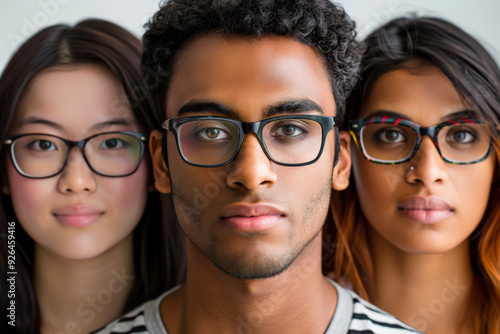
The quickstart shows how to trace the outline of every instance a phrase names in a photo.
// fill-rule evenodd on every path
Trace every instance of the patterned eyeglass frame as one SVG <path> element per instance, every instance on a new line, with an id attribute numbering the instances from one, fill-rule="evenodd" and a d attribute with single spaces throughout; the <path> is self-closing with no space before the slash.
<path id="1" fill-rule="evenodd" d="M 149 134 L 125 131 L 114 131 L 110 132 L 99 133 L 83 139 L 79 141 L 72 141 L 58 136 L 41 133 L 30 133 L 11 136 L 6 138 L 4 142 L 5 146 L 10 146 L 8 150 L 10 155 L 11 160 L 17 172 L 24 177 L 32 179 L 43 179 L 53 177 L 61 173 L 67 165 L 72 148 L 77 147 L 81 150 L 82 154 L 87 165 L 95 174 L 106 177 L 123 177 L 128 176 L 136 172 L 140 165 L 143 159 L 145 151 L 145 145 L 148 141 Z M 98 172 L 93 168 L 88 160 L 84 150 L 86 143 L 92 138 L 113 133 L 130 135 L 139 141 L 141 150 L 138 162 L 134 170 L 126 174 L 114 175 L 103 174 Z M 23 172 L 15 159 L 13 144 L 16 139 L 32 135 L 38 135 L 56 138 L 64 142 L 68 148 L 66 158 L 59 171 L 48 176 L 31 176 Z"/>
<path id="2" fill-rule="evenodd" d="M 419 149 L 422 140 L 425 135 L 428 135 L 431 139 L 439 154 L 444 161 L 451 164 L 462 165 L 474 164 L 486 160 L 493 150 L 491 140 L 490 141 L 489 148 L 486 154 L 482 158 L 468 162 L 462 162 L 452 161 L 443 156 L 437 140 L 440 131 L 447 126 L 459 124 L 485 124 L 474 117 L 468 118 L 463 118 L 447 121 L 434 126 L 424 127 L 414 122 L 404 119 L 385 116 L 377 116 L 375 117 L 370 117 L 358 120 L 350 120 L 348 123 L 349 132 L 357 148 L 365 160 L 379 164 L 394 165 L 410 161 L 415 156 Z M 389 124 L 406 126 L 415 132 L 417 136 L 413 150 L 408 156 L 402 159 L 394 161 L 383 161 L 368 157 L 361 146 L 361 131 L 363 127 L 371 124 Z"/>
<path id="3" fill-rule="evenodd" d="M 298 167 L 308 165 L 314 163 L 321 157 L 326 139 L 329 132 L 334 128 L 339 126 L 339 121 L 338 117 L 314 115 L 288 115 L 284 116 L 278 116 L 269 118 L 255 122 L 244 122 L 230 118 L 215 116 L 197 116 L 173 118 L 163 121 L 162 128 L 164 129 L 163 142 L 164 147 L 166 147 L 166 131 L 172 132 L 175 138 L 179 154 L 185 163 L 193 166 L 210 168 L 215 167 L 219 167 L 227 165 L 234 161 L 240 150 L 245 137 L 249 133 L 254 133 L 257 137 L 262 148 L 268 159 L 279 165 L 293 167 Z M 177 128 L 184 123 L 195 120 L 217 120 L 226 121 L 234 124 L 238 127 L 239 131 L 238 145 L 233 155 L 225 162 L 217 164 L 201 164 L 192 162 L 187 159 L 182 151 Z M 322 128 L 322 143 L 318 155 L 311 161 L 303 163 L 292 164 L 284 163 L 277 161 L 272 158 L 265 145 L 262 135 L 262 129 L 266 124 L 281 119 L 306 119 L 318 122 Z"/>

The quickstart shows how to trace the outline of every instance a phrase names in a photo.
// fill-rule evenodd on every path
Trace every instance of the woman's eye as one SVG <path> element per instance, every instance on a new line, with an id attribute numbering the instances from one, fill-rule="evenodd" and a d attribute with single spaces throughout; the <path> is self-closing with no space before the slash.
<path id="1" fill-rule="evenodd" d="M 103 143 L 101 145 L 102 148 L 107 149 L 117 149 L 122 148 L 126 145 L 124 141 L 117 138 L 113 138 L 103 141 Z"/>
<path id="2" fill-rule="evenodd" d="M 406 136 L 401 132 L 396 130 L 387 129 L 385 130 L 381 130 L 377 132 L 376 137 L 380 142 L 387 143 L 398 143 L 402 142 L 406 140 Z"/>
<path id="3" fill-rule="evenodd" d="M 36 150 L 39 151 L 50 151 L 57 150 L 56 144 L 55 146 L 51 141 L 43 140 L 36 140 L 31 143 L 30 146 L 31 147 Z"/>
<path id="4" fill-rule="evenodd" d="M 454 142 L 462 144 L 466 144 L 474 142 L 476 140 L 477 136 L 473 133 L 467 130 L 457 130 L 450 134 L 448 140 L 450 140 Z"/>
<path id="5" fill-rule="evenodd" d="M 229 138 L 229 137 L 228 133 L 220 129 L 216 128 L 207 128 L 209 129 L 204 129 L 200 131 L 199 130 L 199 134 L 203 139 L 208 140 L 218 140 L 225 139 Z"/>

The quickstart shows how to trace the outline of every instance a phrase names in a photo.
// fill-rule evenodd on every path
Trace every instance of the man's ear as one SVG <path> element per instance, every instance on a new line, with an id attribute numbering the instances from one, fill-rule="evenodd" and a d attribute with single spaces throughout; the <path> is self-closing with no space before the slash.
<path id="1" fill-rule="evenodd" d="M 171 193 L 171 185 L 169 173 L 168 169 L 165 162 L 163 158 L 162 149 L 162 142 L 163 136 L 161 131 L 155 130 L 150 134 L 149 147 L 151 155 L 153 171 L 155 182 L 156 189 L 160 192 L 165 193 Z"/>
<path id="2" fill-rule="evenodd" d="M 349 134 L 345 131 L 339 131 L 340 146 L 340 150 L 339 155 L 338 162 L 333 171 L 332 188 L 339 191 L 347 188 L 349 184 L 349 180 L 351 167 L 350 144 L 350 138 Z"/>

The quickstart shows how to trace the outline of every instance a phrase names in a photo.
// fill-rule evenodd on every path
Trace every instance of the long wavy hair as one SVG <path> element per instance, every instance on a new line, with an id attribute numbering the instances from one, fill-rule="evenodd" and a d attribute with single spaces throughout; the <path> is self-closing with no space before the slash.
<path id="1" fill-rule="evenodd" d="M 122 84 L 128 101 L 135 116 L 145 131 L 150 133 L 160 122 L 152 100 L 142 79 L 140 61 L 142 46 L 140 40 L 119 26 L 103 20 L 91 19 L 80 22 L 73 27 L 66 25 L 56 25 L 43 29 L 25 42 L 13 56 L 4 71 L 0 80 L 0 190 L 6 183 L 6 153 L 4 147 L 4 141 L 20 101 L 29 83 L 36 74 L 49 67 L 93 63 L 100 64 L 110 69 Z M 184 238 L 180 229 L 177 225 L 170 199 L 161 197 L 158 192 L 150 192 L 144 213 L 133 233 L 134 245 L 135 281 L 123 311 L 131 309 L 182 281 L 185 270 Z M 34 256 L 34 241 L 23 229 L 21 225 L 16 224 L 15 236 L 16 244 L 16 294 L 15 303 L 17 311 L 15 328 L 8 326 L 5 318 L 1 321 L 0 332 L 36 333 L 40 331 L 40 314 L 33 282 Z M 9 305 L 6 273 L 12 271 L 8 269 L 7 223 L 18 222 L 9 195 L 2 194 L 0 198 L 0 256 L 1 306 L 3 315 Z"/>
<path id="2" fill-rule="evenodd" d="M 442 19 L 429 17 L 403 17 L 391 21 L 370 34 L 365 40 L 365 46 L 360 72 L 360 80 L 347 101 L 346 114 L 349 119 L 357 119 L 360 108 L 372 86 L 381 75 L 394 70 L 429 64 L 437 67 L 451 82 L 464 101 L 477 111 L 477 116 L 492 127 L 491 136 L 497 163 L 489 200 L 484 216 L 475 231 L 469 236 L 470 254 L 470 261 L 475 277 L 467 313 L 471 317 L 463 320 L 473 324 L 476 333 L 498 333 L 500 326 L 500 165 L 500 72 L 498 66 L 486 50 L 475 39 L 453 24 Z M 369 299 L 373 296 L 373 269 L 366 236 L 366 223 L 362 215 L 355 188 L 355 179 L 351 176 L 350 185 L 347 190 L 334 194 L 331 205 L 333 221 L 325 227 L 325 240 L 330 246 L 324 250 L 324 272 L 349 285 L 364 298 Z"/>

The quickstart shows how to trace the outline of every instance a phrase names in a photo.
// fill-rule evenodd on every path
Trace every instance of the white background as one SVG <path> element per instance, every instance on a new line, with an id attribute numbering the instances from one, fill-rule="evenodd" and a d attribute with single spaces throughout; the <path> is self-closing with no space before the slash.
<path id="1" fill-rule="evenodd" d="M 12 54 L 26 38 L 43 27 L 58 23 L 64 23 L 73 24 L 85 18 L 94 17 L 110 20 L 123 26 L 140 37 L 144 31 L 142 27 L 158 8 L 160 0 L 8 0 L 0 0 L 0 71 L 2 71 Z M 496 61 L 500 64 L 500 0 L 423 0 L 339 0 L 335 2 L 342 4 L 351 17 L 356 21 L 360 37 L 364 37 L 366 34 L 391 18 L 412 12 L 422 15 L 429 15 L 438 16 L 449 20 L 458 25 L 475 37 L 491 52 Z"/>

